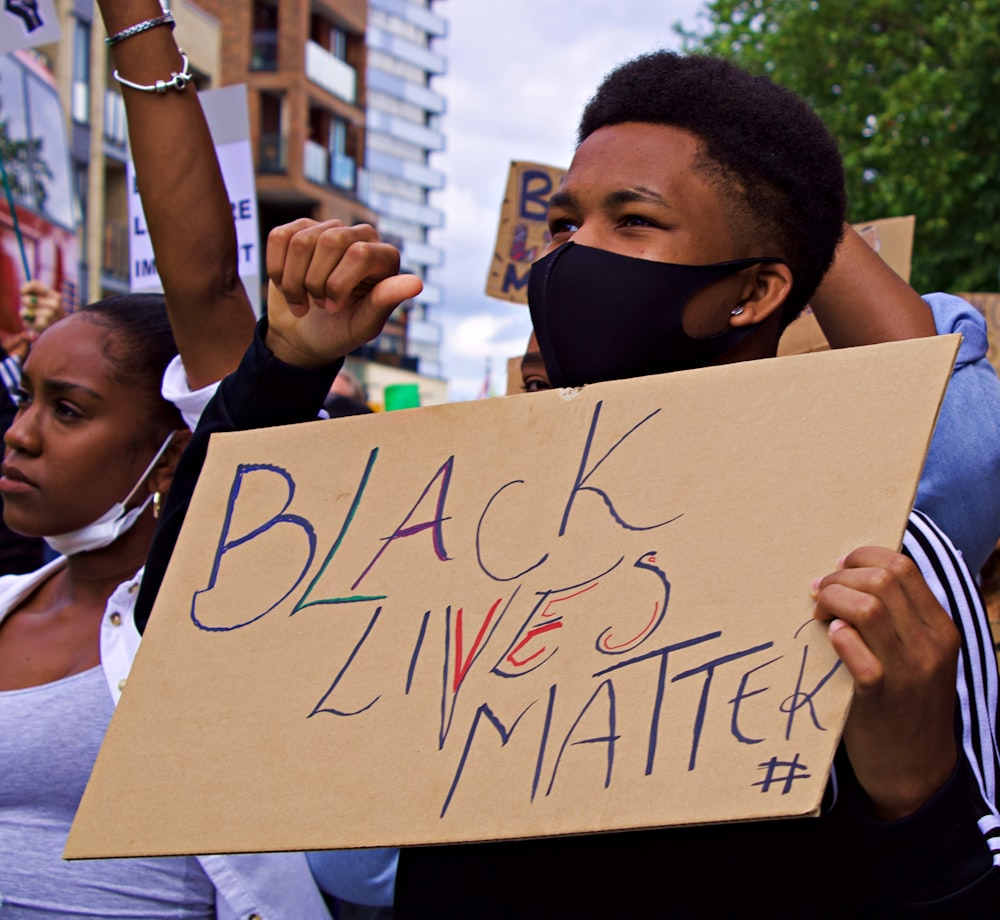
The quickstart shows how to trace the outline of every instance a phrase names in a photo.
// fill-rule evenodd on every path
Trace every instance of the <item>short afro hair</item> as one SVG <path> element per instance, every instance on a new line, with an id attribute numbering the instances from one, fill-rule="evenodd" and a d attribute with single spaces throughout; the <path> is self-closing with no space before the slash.
<path id="1" fill-rule="evenodd" d="M 762 234 L 777 241 L 793 273 L 793 287 L 782 310 L 783 325 L 794 319 L 806 304 L 829 267 L 843 231 L 846 208 L 845 178 L 838 146 L 817 115 L 801 98 L 765 77 L 754 76 L 724 59 L 702 55 L 683 56 L 666 50 L 638 56 L 608 74 L 584 110 L 579 127 L 578 144 L 600 128 L 629 122 L 671 126 L 688 131 L 702 142 L 704 171 L 717 179 L 723 194 L 732 202 L 734 227 L 742 236 Z"/>

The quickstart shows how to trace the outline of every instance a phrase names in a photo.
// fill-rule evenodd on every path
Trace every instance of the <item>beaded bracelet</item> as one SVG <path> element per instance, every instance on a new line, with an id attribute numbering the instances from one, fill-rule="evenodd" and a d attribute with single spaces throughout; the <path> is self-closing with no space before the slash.
<path id="1" fill-rule="evenodd" d="M 112 46 L 124 40 L 154 28 L 165 25 L 173 30 L 175 26 L 175 20 L 172 12 L 166 11 L 163 15 L 143 21 L 128 27 L 110 36 L 105 38 L 106 45 Z"/>
<path id="2" fill-rule="evenodd" d="M 168 88 L 173 88 L 179 91 L 183 91 L 192 78 L 187 55 L 179 48 L 178 50 L 182 58 L 182 72 L 172 72 L 169 80 L 157 80 L 154 84 L 146 85 L 136 83 L 121 77 L 117 69 L 114 70 L 112 76 L 119 83 L 138 91 L 149 92 L 165 93 Z"/>

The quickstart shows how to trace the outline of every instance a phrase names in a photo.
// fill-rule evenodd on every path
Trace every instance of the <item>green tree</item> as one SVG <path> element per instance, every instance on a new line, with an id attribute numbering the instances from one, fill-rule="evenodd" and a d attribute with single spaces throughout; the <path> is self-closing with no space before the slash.
<path id="1" fill-rule="evenodd" d="M 808 100 L 837 138 L 845 161 L 851 222 L 909 214 L 917 215 L 912 282 L 918 290 L 1000 291 L 1000 2 L 990 0 L 709 0 L 703 26 L 688 32 L 678 26 L 686 51 L 712 53 L 731 59 L 755 73 L 764 73 Z"/>

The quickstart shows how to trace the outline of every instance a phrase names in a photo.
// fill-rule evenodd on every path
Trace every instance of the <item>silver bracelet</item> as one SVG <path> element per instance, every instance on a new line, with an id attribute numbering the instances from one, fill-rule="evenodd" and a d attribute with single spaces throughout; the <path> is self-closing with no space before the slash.
<path id="1" fill-rule="evenodd" d="M 124 40 L 159 26 L 168 25 L 172 31 L 175 26 L 175 20 L 172 12 L 166 11 L 163 15 L 140 22 L 124 29 L 110 36 L 105 38 L 106 45 L 112 46 Z"/>
<path id="2" fill-rule="evenodd" d="M 169 80 L 157 80 L 154 84 L 146 85 L 136 83 L 121 77 L 117 69 L 113 71 L 113 78 L 123 85 L 139 91 L 164 94 L 169 87 L 179 91 L 183 91 L 192 78 L 187 55 L 180 49 L 178 50 L 181 55 L 183 64 L 181 72 L 172 72 Z"/>

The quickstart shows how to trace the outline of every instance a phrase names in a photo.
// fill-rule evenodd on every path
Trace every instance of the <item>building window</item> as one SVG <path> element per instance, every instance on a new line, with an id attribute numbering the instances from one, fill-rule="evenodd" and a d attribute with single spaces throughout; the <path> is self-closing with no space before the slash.
<path id="1" fill-rule="evenodd" d="M 322 107 L 311 107 L 309 121 L 309 136 L 305 143 L 304 171 L 307 179 L 321 185 L 329 185 L 352 193 L 356 186 L 356 161 L 354 156 L 356 140 L 350 123 Z"/>
<path id="2" fill-rule="evenodd" d="M 348 32 L 340 28 L 324 16 L 317 14 L 312 14 L 310 21 L 310 39 L 342 62 L 348 62 L 348 58 L 351 38 Z"/>
<path id="3" fill-rule="evenodd" d="M 71 118 L 76 122 L 85 124 L 89 122 L 90 92 L 89 83 L 90 69 L 90 52 L 91 24 L 75 19 L 72 70 Z"/>
<path id="4" fill-rule="evenodd" d="M 329 49 L 334 56 L 343 61 L 347 62 L 348 46 L 348 34 L 339 28 L 332 27 L 330 37 L 330 47 Z"/>
<path id="5" fill-rule="evenodd" d="M 341 189 L 354 192 L 356 181 L 355 159 L 351 156 L 349 145 L 350 139 L 350 125 L 344 120 L 336 116 L 331 124 L 330 147 L 331 156 L 330 177 L 332 184 Z"/>
<path id="6" fill-rule="evenodd" d="M 416 65 L 407 63 L 386 53 L 373 48 L 368 48 L 368 65 L 392 75 L 400 77 L 416 85 L 428 85 L 428 73 Z"/>
<path id="7" fill-rule="evenodd" d="M 262 173 L 285 173 L 287 169 L 287 150 L 282 131 L 282 97 L 277 94 L 261 92 L 259 96 L 260 110 L 260 134 L 258 156 L 258 171 Z"/>
<path id="8" fill-rule="evenodd" d="M 250 63 L 250 69 L 256 71 L 274 71 L 278 69 L 278 9 L 276 4 L 265 0 L 254 0 L 252 40 Z"/>

